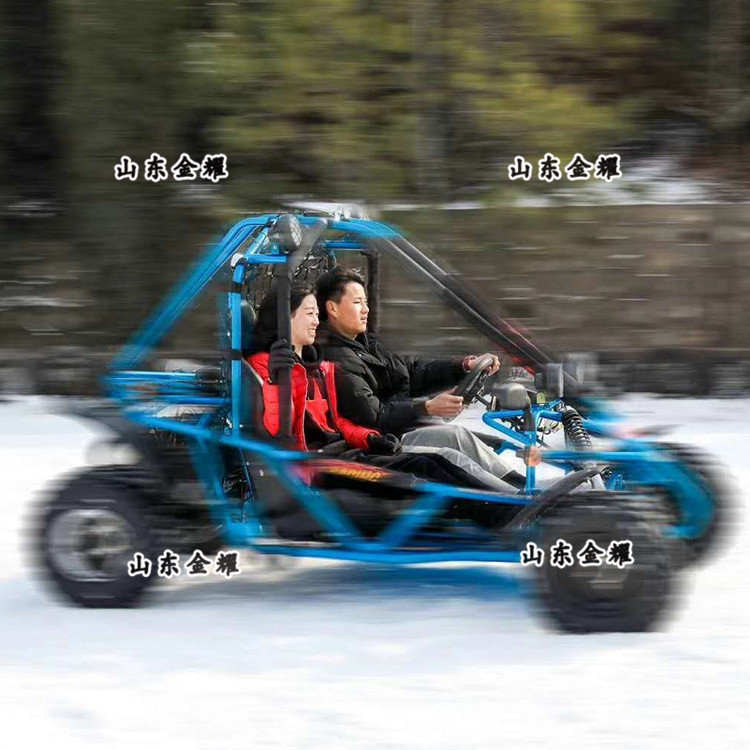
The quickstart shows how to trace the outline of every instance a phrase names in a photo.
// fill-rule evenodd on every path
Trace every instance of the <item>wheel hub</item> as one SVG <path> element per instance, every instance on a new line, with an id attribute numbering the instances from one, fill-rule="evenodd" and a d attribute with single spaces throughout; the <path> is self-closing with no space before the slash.
<path id="1" fill-rule="evenodd" d="M 128 560 L 134 552 L 135 529 L 122 515 L 103 509 L 76 509 L 64 512 L 55 518 L 49 529 L 49 552 L 54 567 L 68 578 L 81 581 L 93 581 L 112 580 L 122 575 Z"/>

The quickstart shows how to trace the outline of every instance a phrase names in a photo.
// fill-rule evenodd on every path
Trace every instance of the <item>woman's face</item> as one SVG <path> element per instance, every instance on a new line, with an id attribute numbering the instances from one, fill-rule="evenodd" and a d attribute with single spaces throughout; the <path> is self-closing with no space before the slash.
<path id="1" fill-rule="evenodd" d="M 316 299 L 314 295 L 310 294 L 303 299 L 299 306 L 291 316 L 291 323 L 292 345 L 295 349 L 299 349 L 303 346 L 310 345 L 314 343 L 319 320 L 318 307 Z"/>

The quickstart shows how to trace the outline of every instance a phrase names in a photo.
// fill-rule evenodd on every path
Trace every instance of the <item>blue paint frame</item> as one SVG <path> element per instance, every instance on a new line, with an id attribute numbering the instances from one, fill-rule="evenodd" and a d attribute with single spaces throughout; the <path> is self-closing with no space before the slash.
<path id="1" fill-rule="evenodd" d="M 250 270 L 264 264 L 284 264 L 290 261 L 270 239 L 270 230 L 278 214 L 269 214 L 238 221 L 221 240 L 210 247 L 112 361 L 104 382 L 110 397 L 119 404 L 124 416 L 143 427 L 175 433 L 188 440 L 198 475 L 213 501 L 209 506 L 215 522 L 224 526 L 226 545 L 251 547 L 261 553 L 333 558 L 398 564 L 462 560 L 469 561 L 519 562 L 520 551 L 478 532 L 469 545 L 466 538 L 433 537 L 433 546 L 414 548 L 409 546 L 440 513 L 453 498 L 522 506 L 533 503 L 537 489 L 535 468 L 528 465 L 525 492 L 519 495 L 503 495 L 426 482 L 418 483 L 419 499 L 374 539 L 365 539 L 325 493 L 306 484 L 294 471 L 295 467 L 315 461 L 318 456 L 285 449 L 240 432 L 241 364 L 237 356 L 229 360 L 229 377 L 219 395 L 205 393 L 205 386 L 194 372 L 153 372 L 137 368 L 218 273 L 229 267 L 233 284 L 227 296 L 230 323 L 229 350 L 239 352 L 242 343 L 241 288 Z M 619 480 L 625 488 L 655 482 L 674 489 L 684 513 L 684 523 L 669 530 L 672 535 L 690 538 L 702 532 L 711 517 L 711 499 L 689 469 L 648 441 L 620 441 L 611 451 L 544 451 L 544 461 L 568 470 L 583 460 L 627 466 L 627 481 Z M 282 544 L 272 537 L 262 521 L 262 498 L 256 497 L 252 482 L 248 482 L 248 495 L 240 511 L 223 490 L 221 447 L 233 448 L 262 461 L 335 541 L 327 545 Z M 486 412 L 483 421 L 506 438 L 497 451 L 530 448 L 540 443 L 538 428 L 540 419 L 560 420 L 559 400 L 532 408 L 535 429 L 526 432 L 502 423 L 522 416 L 522 412 Z M 329 252 L 366 250 L 370 240 L 402 237 L 394 227 L 373 220 L 330 221 L 330 228 L 346 237 L 326 242 Z M 593 418 L 587 422 L 593 433 L 614 436 L 618 418 L 599 403 L 591 403 Z M 199 406 L 208 410 L 193 424 L 158 415 L 163 405 L 172 404 Z M 301 224 L 312 225 L 316 218 L 299 216 Z"/>
<path id="2" fill-rule="evenodd" d="M 614 442 L 608 450 L 545 450 L 542 455 L 544 462 L 569 472 L 582 462 L 588 462 L 615 467 L 606 484 L 606 488 L 615 491 L 638 491 L 645 487 L 660 487 L 669 492 L 679 507 L 682 515 L 682 522 L 668 527 L 664 533 L 675 538 L 693 539 L 705 532 L 711 522 L 713 513 L 713 499 L 695 472 L 666 448 L 658 443 L 645 439 L 624 439 L 621 435 L 621 417 L 603 402 L 595 404 L 589 403 L 595 416 L 583 421 L 592 436 L 609 438 Z M 522 417 L 523 411 L 486 412 L 482 418 L 485 424 L 509 438 L 497 449 L 498 453 L 511 448 L 526 448 L 536 445 L 541 441 L 537 431 L 541 418 L 561 422 L 561 413 L 551 410 L 563 402 L 557 400 L 543 406 L 531 405 L 536 430 L 532 432 L 517 431 L 501 421 Z M 539 492 L 533 467 L 528 468 L 525 492 L 531 494 Z"/>

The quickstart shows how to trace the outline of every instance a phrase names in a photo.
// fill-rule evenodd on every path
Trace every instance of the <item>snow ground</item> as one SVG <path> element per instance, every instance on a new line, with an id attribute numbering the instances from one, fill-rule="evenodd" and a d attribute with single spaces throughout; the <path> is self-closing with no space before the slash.
<path id="1" fill-rule="evenodd" d="M 551 746 L 557 748 L 744 748 L 748 746 L 747 584 L 741 553 L 748 541 L 747 515 L 742 508 L 735 535 L 718 559 L 686 577 L 683 596 L 664 632 L 640 635 L 566 636 L 547 631 L 536 616 L 520 569 L 512 566 L 456 565 L 398 568 L 306 561 L 289 568 L 270 568 L 246 559 L 243 574 L 237 578 L 169 583 L 141 609 L 117 611 L 84 610 L 60 604 L 38 585 L 20 560 L 23 519 L 35 494 L 57 474 L 81 462 L 92 433 L 78 423 L 50 413 L 51 401 L 33 398 L 0 405 L 0 699 L 5 747 L 106 748 L 222 748 L 239 743 L 248 748 L 405 748 L 450 749 Z M 750 401 L 680 401 L 631 396 L 620 403 L 637 423 L 678 423 L 673 437 L 709 449 L 720 441 L 733 463 L 735 481 L 749 485 Z"/>

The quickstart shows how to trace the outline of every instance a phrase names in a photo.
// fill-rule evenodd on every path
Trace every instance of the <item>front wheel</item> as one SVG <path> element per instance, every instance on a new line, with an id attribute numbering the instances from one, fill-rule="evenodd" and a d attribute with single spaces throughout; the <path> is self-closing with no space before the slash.
<path id="1" fill-rule="evenodd" d="M 157 552 L 146 499 L 135 485 L 129 484 L 116 474 L 94 469 L 76 475 L 63 484 L 49 500 L 43 501 L 34 542 L 44 576 L 68 599 L 82 606 L 104 608 L 123 607 L 135 604 L 152 582 L 156 571 L 152 568 L 144 575 L 129 575 L 128 564 L 138 552 L 146 559 L 155 560 Z"/>
<path id="2" fill-rule="evenodd" d="M 540 521 L 540 545 L 547 555 L 542 566 L 536 568 L 538 597 L 544 614 L 561 630 L 573 633 L 649 631 L 658 623 L 668 608 L 673 582 L 671 562 L 674 558 L 674 542 L 661 535 L 657 519 L 653 518 L 640 498 L 613 492 L 590 492 L 569 496 Z M 622 565 L 607 562 L 608 555 L 600 556 L 601 564 L 583 565 L 578 553 L 589 544 L 589 540 L 606 553 L 612 543 L 631 542 L 632 562 Z M 561 567 L 552 566 L 551 551 L 560 539 L 571 546 L 571 564 Z"/>
<path id="3" fill-rule="evenodd" d="M 685 540 L 685 564 L 703 563 L 717 551 L 730 526 L 731 517 L 733 513 L 733 498 L 726 482 L 709 459 L 695 448 L 675 443 L 664 443 L 663 447 L 673 454 L 676 460 L 681 461 L 694 475 L 712 501 L 712 514 L 709 523 L 700 535 L 694 538 Z M 667 492 L 666 497 L 667 501 L 675 512 L 679 509 L 679 501 Z"/>

